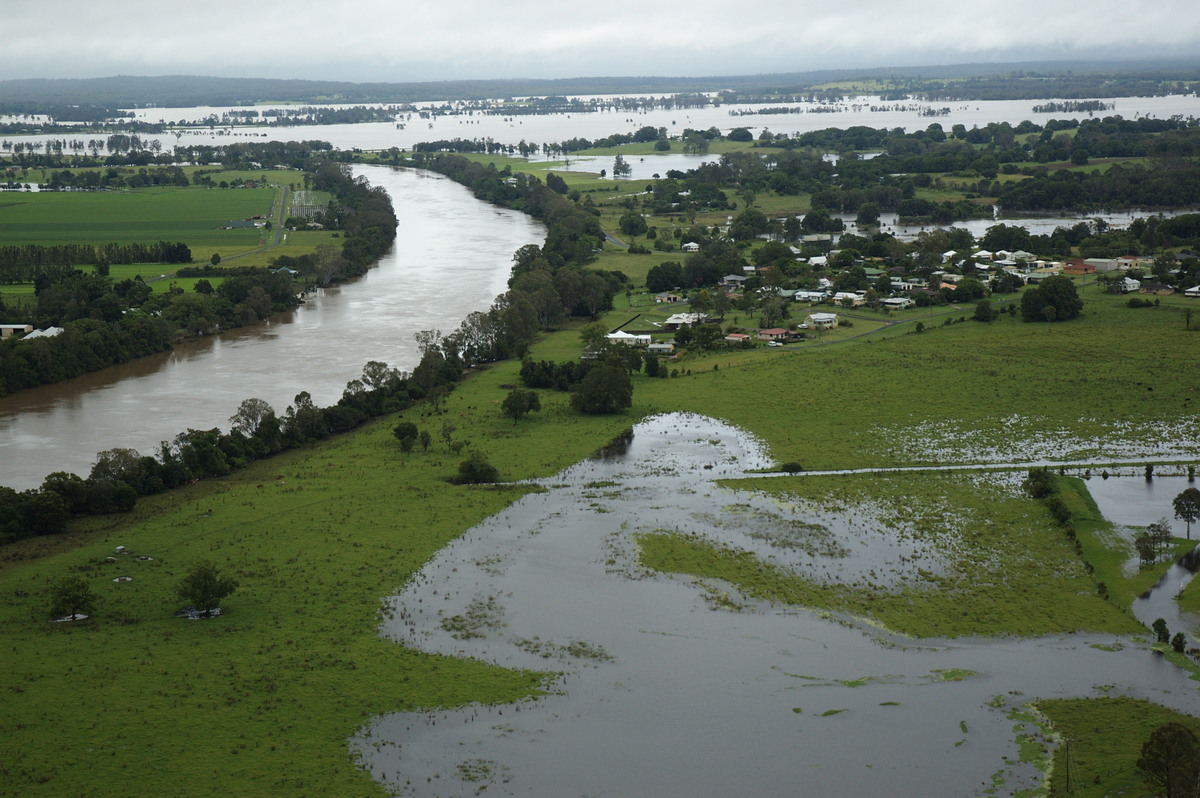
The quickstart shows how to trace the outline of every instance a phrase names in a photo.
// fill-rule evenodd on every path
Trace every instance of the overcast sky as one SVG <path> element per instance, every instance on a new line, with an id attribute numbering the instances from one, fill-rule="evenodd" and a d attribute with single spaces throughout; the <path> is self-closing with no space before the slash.
<path id="1" fill-rule="evenodd" d="M 648 2 L 641 0 L 578 3 L 543 0 L 456 0 L 449 2 L 262 0 L 255 2 L 212 0 L 197 4 L 61 1 L 8 3 L 2 17 L 7 36 L 0 50 L 0 78 L 175 74 L 397 82 L 454 79 L 607 76 L 699 76 L 802 71 L 814 69 L 1043 60 L 1183 56 L 1200 54 L 1200 17 L 1193 0 L 1164 0 L 1154 3 L 1107 0 L 867 0 L 855 3 L 802 0 Z"/>

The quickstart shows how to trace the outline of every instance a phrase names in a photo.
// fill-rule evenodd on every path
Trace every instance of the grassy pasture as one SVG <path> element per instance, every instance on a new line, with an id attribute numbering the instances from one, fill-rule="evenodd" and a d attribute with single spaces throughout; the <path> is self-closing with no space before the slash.
<path id="1" fill-rule="evenodd" d="M 1100 698 L 1096 699 L 1047 699 L 1035 701 L 1035 705 L 1052 723 L 1057 736 L 1068 743 L 1055 748 L 1049 788 L 1052 796 L 1077 796 L 1081 798 L 1100 798 L 1113 795 L 1144 795 L 1149 788 L 1135 769 L 1141 745 L 1157 727 L 1170 722 L 1182 723 L 1200 737 L 1200 719 L 1179 713 L 1149 702 L 1125 698 Z"/>
<path id="2" fill-rule="evenodd" d="M 252 229 L 220 230 L 229 221 L 260 215 L 269 216 L 280 193 L 275 189 L 219 189 L 159 187 L 117 192 L 37 192 L 0 194 L 0 245 L 133 242 L 185 241 L 195 253 L 202 251 L 221 251 L 226 254 L 255 247 L 264 231 Z"/>
<path id="3" fill-rule="evenodd" d="M 438 441 L 426 452 L 401 453 L 391 431 L 397 419 L 382 420 L 342 439 L 263 462 L 229 479 L 201 482 L 167 496 L 145 499 L 130 516 L 91 519 L 63 537 L 32 540 L 6 548 L 0 566 L 0 608 L 9 665 L 0 676 L 0 726 L 6 739 L 21 739 L 0 762 L 0 793 L 30 795 L 219 794 L 371 795 L 384 793 L 349 760 L 345 740 L 374 714 L 408 708 L 510 701 L 544 688 L 544 676 L 420 654 L 381 640 L 376 631 L 382 597 L 399 586 L 447 541 L 525 493 L 525 488 L 469 488 L 446 483 L 462 456 L 450 456 L 438 433 L 447 420 L 457 426 L 453 437 L 485 450 L 507 480 L 552 474 L 614 437 L 630 418 L 582 418 L 566 410 L 566 395 L 546 395 L 542 412 L 516 426 L 498 412 L 506 384 L 515 381 L 515 363 L 480 374 L 449 398 L 444 416 L 408 415 Z M 226 614 L 207 621 L 176 620 L 174 586 L 192 563 L 209 558 L 241 582 L 238 591 L 225 601 Z M 51 581 L 67 573 L 83 573 L 102 600 L 94 619 L 69 625 L 46 623 L 46 590 Z M 129 547 L 131 554 L 109 563 L 116 544 Z M 132 582 L 113 583 L 117 575 L 133 576 Z"/>

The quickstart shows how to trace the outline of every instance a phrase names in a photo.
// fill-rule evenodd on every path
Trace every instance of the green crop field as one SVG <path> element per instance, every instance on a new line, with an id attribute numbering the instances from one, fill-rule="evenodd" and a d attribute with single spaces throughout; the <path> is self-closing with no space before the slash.
<path id="1" fill-rule="evenodd" d="M 253 229 L 220 229 L 231 221 L 259 215 L 270 217 L 281 194 L 277 189 L 218 189 L 159 187 L 155 188 L 107 192 L 11 192 L 0 194 L 0 246 L 29 244 L 182 241 L 194 249 L 236 250 L 254 248 L 263 232 Z"/>

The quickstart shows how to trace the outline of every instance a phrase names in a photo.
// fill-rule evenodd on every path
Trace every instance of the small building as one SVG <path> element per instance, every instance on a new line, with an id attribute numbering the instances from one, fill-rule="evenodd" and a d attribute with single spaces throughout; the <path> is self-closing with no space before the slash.
<path id="1" fill-rule="evenodd" d="M 749 334 L 741 333 L 731 333 L 724 336 L 724 340 L 731 343 L 739 344 L 743 344 L 751 341 L 751 337 Z"/>
<path id="2" fill-rule="evenodd" d="M 1083 262 L 1090 265 L 1095 273 L 1103 273 L 1115 271 L 1119 269 L 1119 263 L 1117 259 L 1099 258 L 1088 258 Z"/>
<path id="3" fill-rule="evenodd" d="M 665 303 L 677 303 L 683 301 L 683 298 L 681 294 L 673 292 L 663 292 L 655 295 L 655 302 L 660 304 Z"/>
<path id="4" fill-rule="evenodd" d="M 882 306 L 890 310 L 903 310 L 915 305 L 915 301 L 908 297 L 893 297 L 882 300 Z"/>
<path id="5" fill-rule="evenodd" d="M 1164 296 L 1172 294 L 1175 290 L 1173 287 L 1163 283 L 1154 281 L 1146 281 L 1141 284 L 1139 291 L 1144 294 L 1150 294 L 1160 296 Z"/>
<path id="6" fill-rule="evenodd" d="M 33 328 L 33 324 L 0 324 L 0 338 L 7 338 L 15 334 L 21 335 L 32 332 Z"/>
<path id="7" fill-rule="evenodd" d="M 797 302 L 807 302 L 811 304 L 815 304 L 823 301 L 830 295 L 823 291 L 819 291 L 797 290 L 793 295 L 793 300 Z"/>
<path id="8" fill-rule="evenodd" d="M 618 344 L 633 346 L 648 346 L 651 342 L 651 336 L 647 334 L 643 335 L 637 335 L 618 330 L 605 336 L 607 341 Z"/>
<path id="9" fill-rule="evenodd" d="M 759 340 L 776 341 L 785 340 L 791 337 L 788 330 L 781 328 L 764 328 L 757 331 L 757 336 Z"/>
<path id="10" fill-rule="evenodd" d="M 1183 292 L 1185 297 L 1192 298 L 1200 298 L 1200 285 L 1187 289 Z"/>
<path id="11" fill-rule="evenodd" d="M 647 352 L 658 355 L 671 355 L 674 351 L 674 344 L 669 342 L 658 342 L 656 343 L 652 343 L 646 348 Z"/>
<path id="12" fill-rule="evenodd" d="M 34 330 L 25 335 L 21 340 L 24 341 L 47 337 L 54 337 L 64 332 L 64 328 L 51 326 L 43 330 Z"/>
<path id="13" fill-rule="evenodd" d="M 707 318 L 703 313 L 678 313 L 667 318 L 663 325 L 664 329 L 671 331 L 677 330 L 686 326 L 694 326 L 705 322 Z"/>
<path id="14" fill-rule="evenodd" d="M 837 313 L 812 313 L 807 318 L 807 322 L 809 326 L 815 329 L 828 329 L 836 327 L 839 321 Z"/>
<path id="15" fill-rule="evenodd" d="M 731 275 L 725 275 L 722 279 L 722 284 L 728 288 L 741 288 L 748 278 L 741 275 Z"/>
<path id="16" fill-rule="evenodd" d="M 687 242 L 682 245 L 682 251 L 690 253 L 699 252 L 701 246 L 696 242 Z"/>
<path id="17" fill-rule="evenodd" d="M 1066 262 L 1062 270 L 1062 274 L 1075 275 L 1081 275 L 1092 274 L 1096 272 L 1096 268 L 1095 264 L 1083 259 L 1074 259 Z"/>
<path id="18" fill-rule="evenodd" d="M 1139 281 L 1128 277 L 1125 277 L 1114 283 L 1114 287 L 1117 292 L 1122 294 L 1135 292 L 1140 290 L 1142 285 Z"/>

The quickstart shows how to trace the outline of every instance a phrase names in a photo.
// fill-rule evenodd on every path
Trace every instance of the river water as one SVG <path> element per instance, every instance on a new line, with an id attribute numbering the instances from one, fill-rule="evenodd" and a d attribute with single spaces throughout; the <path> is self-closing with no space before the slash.
<path id="1" fill-rule="evenodd" d="M 963 796 L 984 793 L 1000 773 L 1005 795 L 1039 783 L 1035 769 L 1019 764 L 1011 709 L 1035 698 L 1129 694 L 1194 713 L 1200 711 L 1200 694 L 1181 671 L 1135 642 L 1085 634 L 1028 640 L 912 640 L 888 635 L 854 621 L 743 599 L 731 586 L 647 572 L 636 561 L 634 534 L 665 528 L 693 534 L 811 574 L 821 558 L 806 558 L 762 542 L 762 518 L 780 516 L 780 506 L 758 494 L 735 492 L 714 483 L 769 463 L 760 443 L 723 423 L 697 416 L 674 414 L 645 420 L 626 443 L 542 482 L 547 492 L 527 496 L 441 551 L 385 608 L 384 635 L 423 650 L 560 674 L 554 695 L 513 705 L 396 714 L 378 718 L 351 744 L 366 768 L 392 791 L 405 796 L 512 795 L 605 796 L 650 795 L 860 796 L 879 795 Z M 864 543 L 849 535 L 836 543 L 854 550 Z M 972 674 L 958 681 L 941 678 L 958 670 Z"/>
<path id="2" fill-rule="evenodd" d="M 297 394 L 307 390 L 319 406 L 335 403 L 347 382 L 360 376 L 365 362 L 376 359 L 408 371 L 419 361 L 414 333 L 430 328 L 449 333 L 471 312 L 485 310 L 506 287 L 513 251 L 526 244 L 542 242 L 545 228 L 524 214 L 494 207 L 475 199 L 468 190 L 437 174 L 380 167 L 357 167 L 357 173 L 390 192 L 399 218 L 397 241 L 391 253 L 361 279 L 316 293 L 299 309 L 259 327 L 242 329 L 181 346 L 172 352 L 0 399 L 0 485 L 21 489 L 38 486 L 49 472 L 67 471 L 86 476 L 98 452 L 119 446 L 152 455 L 160 443 L 187 429 L 225 428 L 244 398 L 263 398 L 281 415 Z"/>

